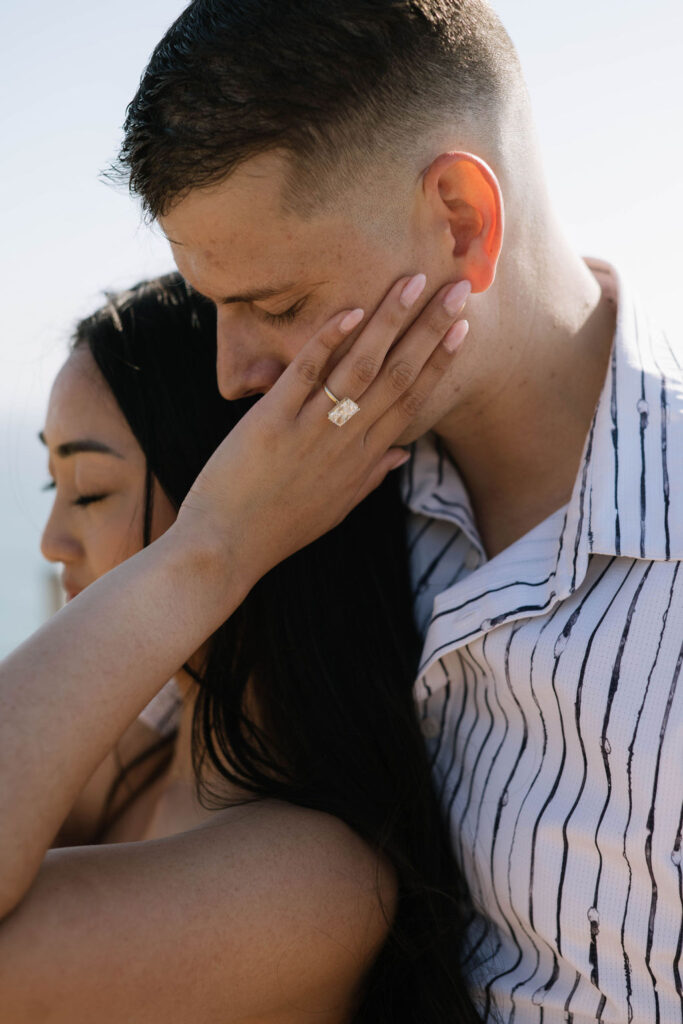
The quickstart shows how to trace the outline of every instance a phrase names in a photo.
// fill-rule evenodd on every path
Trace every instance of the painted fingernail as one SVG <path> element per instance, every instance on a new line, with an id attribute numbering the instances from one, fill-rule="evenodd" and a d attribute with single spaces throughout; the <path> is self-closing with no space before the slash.
<path id="1" fill-rule="evenodd" d="M 463 280 L 454 285 L 446 294 L 443 300 L 443 304 L 445 309 L 450 315 L 455 316 L 460 312 L 471 292 L 471 283 L 467 280 Z"/>
<path id="2" fill-rule="evenodd" d="M 469 329 L 469 324 L 467 320 L 461 320 L 456 323 L 448 330 L 443 339 L 443 344 L 445 349 L 452 354 L 460 347 L 468 333 Z"/>
<path id="3" fill-rule="evenodd" d="M 347 333 L 349 332 L 360 323 L 364 316 L 364 310 L 360 308 L 357 308 L 346 315 L 339 324 L 339 329 L 343 332 Z"/>
<path id="4" fill-rule="evenodd" d="M 400 303 L 406 308 L 410 308 L 417 300 L 424 290 L 426 283 L 426 276 L 423 274 L 417 274 L 408 281 L 401 292 L 399 299 Z"/>

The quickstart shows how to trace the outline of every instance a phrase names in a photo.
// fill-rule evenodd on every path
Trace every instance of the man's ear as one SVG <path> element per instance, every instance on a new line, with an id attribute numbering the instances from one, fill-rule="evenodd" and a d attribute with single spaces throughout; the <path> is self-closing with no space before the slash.
<path id="1" fill-rule="evenodd" d="M 423 191 L 432 209 L 450 236 L 456 278 L 470 280 L 473 292 L 484 292 L 493 282 L 503 239 L 504 217 L 502 193 L 496 175 L 483 160 L 471 154 L 458 152 L 440 154 L 423 174 Z"/>

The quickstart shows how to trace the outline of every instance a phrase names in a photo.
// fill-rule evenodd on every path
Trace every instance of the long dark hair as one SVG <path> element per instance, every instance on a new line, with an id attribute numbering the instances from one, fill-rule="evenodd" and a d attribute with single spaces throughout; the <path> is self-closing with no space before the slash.
<path id="1" fill-rule="evenodd" d="M 192 755 L 199 799 L 207 806 L 220 806 L 220 794 L 209 790 L 202 768 L 208 762 L 225 778 L 256 798 L 272 797 L 336 815 L 391 861 L 399 881 L 399 902 L 389 937 L 368 978 L 356 1022 L 434 1024 L 477 1021 L 459 970 L 466 898 L 431 782 L 430 769 L 411 694 L 421 644 L 414 625 L 405 536 L 405 514 L 394 473 L 381 486 L 331 532 L 276 567 L 257 583 L 242 605 L 212 637 L 204 667 L 195 677 L 199 685 L 192 727 Z M 87 345 L 145 454 L 149 470 L 143 543 L 149 542 L 153 475 L 177 508 L 209 456 L 252 402 L 226 402 L 218 394 L 215 377 L 215 308 L 173 274 L 110 297 L 107 305 L 78 326 L 74 346 Z M 249 716 L 245 696 L 248 682 L 259 706 L 259 725 Z"/>

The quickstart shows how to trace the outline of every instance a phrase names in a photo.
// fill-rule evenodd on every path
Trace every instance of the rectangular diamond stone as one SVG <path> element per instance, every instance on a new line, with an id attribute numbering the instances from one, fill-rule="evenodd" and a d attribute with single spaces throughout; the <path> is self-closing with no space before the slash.
<path id="1" fill-rule="evenodd" d="M 359 411 L 359 407 L 354 401 L 349 398 L 345 398 L 336 405 L 328 414 L 328 419 L 338 426 L 345 424 L 355 413 Z"/>

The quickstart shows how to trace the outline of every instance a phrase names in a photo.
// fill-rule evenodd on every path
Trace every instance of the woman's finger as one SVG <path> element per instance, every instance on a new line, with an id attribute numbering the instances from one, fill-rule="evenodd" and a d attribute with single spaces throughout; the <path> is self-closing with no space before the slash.
<path id="1" fill-rule="evenodd" d="M 436 361 L 431 363 L 432 370 L 436 370 L 443 362 L 440 351 L 445 355 L 442 345 L 446 334 L 462 311 L 471 291 L 470 281 L 461 281 L 454 285 L 448 285 L 439 290 L 389 354 L 376 380 L 364 395 L 363 408 L 367 425 L 377 421 L 386 410 L 399 401 L 402 406 L 415 402 L 417 391 L 413 391 L 409 401 L 407 396 L 418 380 L 424 368 L 436 353 Z M 421 388 L 426 383 L 423 377 Z"/>
<path id="2" fill-rule="evenodd" d="M 326 369 L 331 356 L 363 319 L 364 311 L 359 308 L 354 310 L 348 310 L 338 314 L 325 324 L 305 345 L 271 388 L 271 402 L 278 405 L 280 410 L 295 417 L 313 390 L 321 387 Z"/>
<path id="3" fill-rule="evenodd" d="M 348 352 L 331 372 L 326 382 L 329 389 L 340 399 L 348 397 L 357 402 L 380 372 L 387 353 L 408 321 L 411 310 L 423 292 L 426 284 L 425 274 L 417 274 L 412 277 L 399 279 L 391 288 Z"/>
<path id="4" fill-rule="evenodd" d="M 362 414 L 354 422 L 355 431 L 365 431 L 386 412 L 387 408 L 404 395 L 415 383 L 425 364 L 442 341 L 445 333 L 462 310 L 471 291 L 471 284 L 465 280 L 441 288 L 399 340 L 394 344 L 398 321 L 407 317 L 407 308 L 397 315 L 402 291 L 420 284 L 419 275 L 402 287 L 396 286 L 331 373 L 325 383 L 331 394 L 326 394 L 321 386 L 320 396 L 313 396 L 308 407 L 308 415 L 317 418 L 330 411 L 330 400 L 358 399 Z M 358 365 L 364 366 L 375 375 L 372 381 L 359 395 Z"/>
<path id="5" fill-rule="evenodd" d="M 365 437 L 365 443 L 375 451 L 381 451 L 394 442 L 414 419 L 440 382 L 460 349 L 469 331 L 469 322 L 461 319 L 450 327 L 419 373 L 413 384 L 391 403 L 383 414 L 370 425 Z"/>

